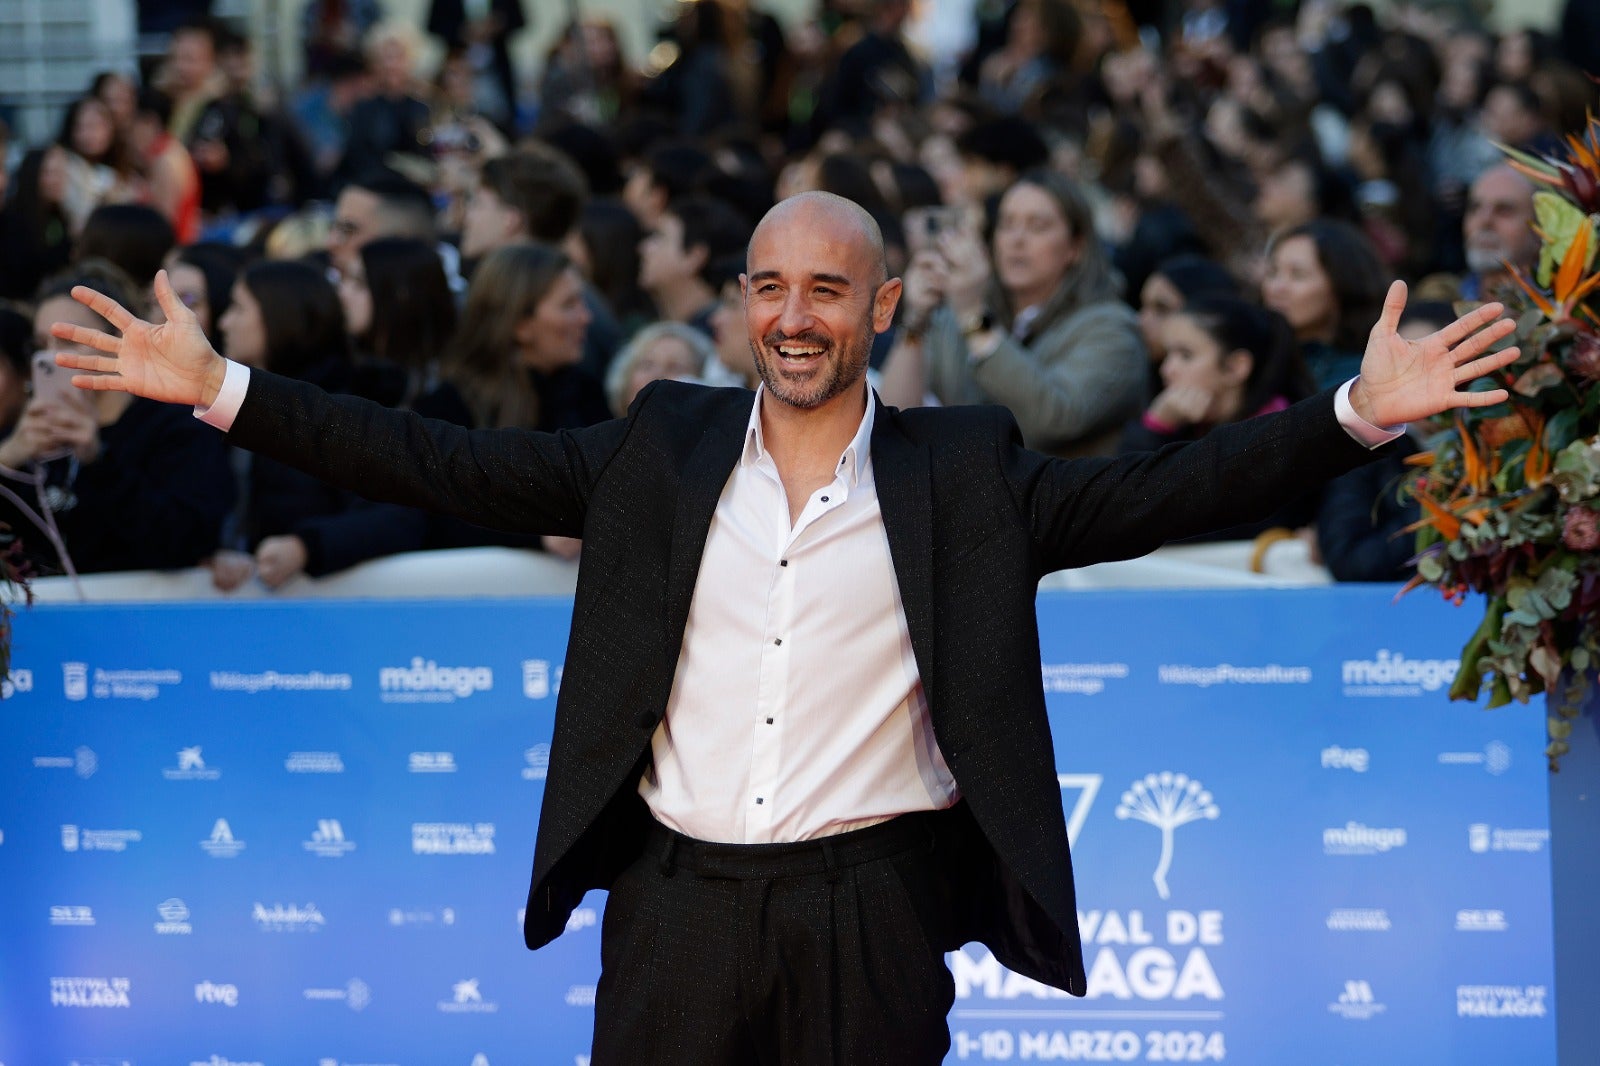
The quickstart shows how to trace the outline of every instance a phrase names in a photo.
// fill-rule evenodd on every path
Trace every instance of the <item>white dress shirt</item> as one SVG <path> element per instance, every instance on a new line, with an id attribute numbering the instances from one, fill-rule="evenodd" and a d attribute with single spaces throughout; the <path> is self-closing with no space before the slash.
<path id="1" fill-rule="evenodd" d="M 960 795 L 934 737 L 877 497 L 870 446 L 876 406 L 870 391 L 863 420 L 837 463 L 834 481 L 813 493 L 798 516 L 791 516 L 776 466 L 764 446 L 759 419 L 765 389 L 757 389 L 742 453 L 721 494 L 708 534 L 665 716 L 652 737 L 652 761 L 638 789 L 658 821 L 692 838 L 733 843 L 767 843 L 812 839 L 870 825 L 906 812 L 948 808 Z M 230 361 L 219 397 L 195 415 L 225 431 L 232 425 L 248 387 L 249 369 Z M 1352 437 L 1372 449 L 1404 431 L 1371 426 L 1353 411 L 1347 382 L 1335 396 L 1336 417 Z"/>

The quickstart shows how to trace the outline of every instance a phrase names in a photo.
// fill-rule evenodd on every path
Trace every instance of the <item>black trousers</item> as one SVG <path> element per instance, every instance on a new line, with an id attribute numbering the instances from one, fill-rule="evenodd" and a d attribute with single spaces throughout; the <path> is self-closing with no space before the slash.
<path id="1" fill-rule="evenodd" d="M 605 909 L 592 1062 L 596 1066 L 650 1064 L 713 1066 L 811 1066 L 815 1064 L 939 1064 L 950 1046 L 946 1018 L 955 993 L 942 953 L 950 945 L 946 882 L 935 863 L 939 813 L 905 815 L 889 822 L 818 841 L 772 845 L 707 844 L 655 826 L 640 857 L 616 878 Z"/>

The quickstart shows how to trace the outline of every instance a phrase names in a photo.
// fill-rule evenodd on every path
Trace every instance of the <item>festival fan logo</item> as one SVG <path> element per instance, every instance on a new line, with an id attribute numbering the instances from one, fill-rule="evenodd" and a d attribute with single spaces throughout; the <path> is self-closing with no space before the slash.
<path id="1" fill-rule="evenodd" d="M 550 694 L 550 664 L 548 660 L 540 659 L 522 660 L 523 695 L 529 699 L 546 699 Z"/>
<path id="2" fill-rule="evenodd" d="M 1182 826 L 1203 819 L 1216 819 L 1221 813 L 1210 792 L 1199 782 L 1182 773 L 1164 772 L 1149 774 L 1133 783 L 1129 790 L 1124 792 L 1115 811 L 1116 818 L 1142 821 L 1160 830 L 1162 839 L 1160 855 L 1152 878 L 1161 899 L 1170 899 L 1170 890 L 1167 878 L 1174 856 L 1174 832 Z"/>
<path id="3" fill-rule="evenodd" d="M 93 750 L 85 746 L 79 746 L 71 756 L 35 756 L 32 761 L 34 769 L 73 769 L 79 778 L 86 780 L 94 775 L 98 769 L 98 757 Z"/>
<path id="4" fill-rule="evenodd" d="M 303 998 L 309 1001 L 342 1002 L 352 1011 L 360 1012 L 370 1005 L 372 996 L 369 986 L 359 978 L 351 978 L 343 987 L 309 988 L 303 990 Z"/>

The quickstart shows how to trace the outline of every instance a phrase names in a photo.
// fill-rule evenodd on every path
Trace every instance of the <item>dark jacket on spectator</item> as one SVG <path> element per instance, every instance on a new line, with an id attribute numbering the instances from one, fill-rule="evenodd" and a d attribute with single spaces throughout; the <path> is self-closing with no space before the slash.
<path id="1" fill-rule="evenodd" d="M 1407 472 L 1405 459 L 1419 450 L 1410 436 L 1404 436 L 1380 449 L 1380 458 L 1328 482 L 1316 520 L 1317 539 L 1323 562 L 1337 581 L 1398 582 L 1406 580 L 1412 571 L 1408 564 L 1415 551 L 1415 537 L 1401 532 L 1420 517 L 1420 509 L 1414 500 L 1397 498 L 1398 483 Z"/>
<path id="2" fill-rule="evenodd" d="M 55 521 L 77 571 L 84 572 L 192 567 L 216 550 L 222 523 L 233 503 L 235 491 L 223 436 L 197 421 L 186 408 L 135 398 L 117 421 L 100 429 L 101 452 L 95 461 L 72 470 L 73 460 L 61 458 L 44 463 L 45 484 L 62 487 L 55 493 Z M 65 568 L 46 536 L 7 499 L 0 499 L 0 517 L 21 540 L 26 554 L 40 574 L 61 573 Z M 0 482 L 35 511 L 40 507 L 34 484 L 0 475 Z"/>

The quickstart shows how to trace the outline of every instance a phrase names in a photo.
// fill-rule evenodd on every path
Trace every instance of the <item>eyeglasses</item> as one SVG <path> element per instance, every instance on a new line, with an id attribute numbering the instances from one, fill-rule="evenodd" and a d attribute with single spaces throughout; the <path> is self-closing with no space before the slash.
<path id="1" fill-rule="evenodd" d="M 361 227 L 358 223 L 345 219 L 335 219 L 330 226 L 331 232 L 343 238 L 349 238 L 354 236 L 359 232 Z"/>
<path id="2" fill-rule="evenodd" d="M 178 291 L 175 294 L 182 304 L 187 307 L 192 309 L 201 304 L 206 302 L 206 297 L 203 293 L 192 291 Z"/>

